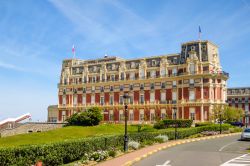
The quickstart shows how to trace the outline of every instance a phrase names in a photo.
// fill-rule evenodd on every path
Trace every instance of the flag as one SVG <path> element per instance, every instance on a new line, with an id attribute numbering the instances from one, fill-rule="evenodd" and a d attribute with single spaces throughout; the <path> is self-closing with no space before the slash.
<path id="1" fill-rule="evenodd" d="M 73 44 L 72 49 L 72 53 L 75 53 L 75 46 Z"/>
<path id="2" fill-rule="evenodd" d="M 199 25 L 199 41 L 201 38 L 201 27 Z"/>
<path id="3" fill-rule="evenodd" d="M 75 58 L 75 46 L 73 44 L 72 48 L 73 58 Z"/>

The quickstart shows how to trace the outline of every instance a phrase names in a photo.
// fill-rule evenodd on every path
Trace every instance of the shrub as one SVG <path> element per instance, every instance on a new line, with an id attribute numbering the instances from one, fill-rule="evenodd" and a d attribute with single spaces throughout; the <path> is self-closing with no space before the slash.
<path id="1" fill-rule="evenodd" d="M 139 149 L 140 145 L 140 143 L 135 141 L 129 141 L 128 143 L 128 147 L 129 147 L 135 150 L 138 149 Z"/>
<path id="2" fill-rule="evenodd" d="M 195 123 L 195 127 L 205 126 L 214 124 L 211 122 L 197 122 L 199 123 Z"/>
<path id="3" fill-rule="evenodd" d="M 87 111 L 79 113 L 74 114 L 66 120 L 68 123 L 68 125 L 72 125 L 85 126 L 93 126 L 98 125 L 103 118 L 102 112 L 100 108 L 98 107 L 91 107 L 93 108 L 89 108 Z"/>
<path id="4" fill-rule="evenodd" d="M 167 142 L 168 140 L 168 136 L 166 135 L 159 135 L 154 138 L 157 139 L 162 140 L 162 142 Z"/>
<path id="5" fill-rule="evenodd" d="M 99 150 L 97 151 L 96 151 L 90 154 L 89 156 L 89 160 L 93 161 L 97 161 L 98 162 L 104 160 L 106 160 L 108 156 L 108 152 L 106 151 Z"/>
<path id="6" fill-rule="evenodd" d="M 193 120 L 185 119 L 176 119 L 178 120 L 170 119 L 167 119 L 159 121 L 154 124 L 154 128 L 158 129 L 162 129 L 170 127 L 175 127 L 176 124 L 178 126 L 176 127 L 188 128 L 186 127 L 191 127 L 191 126 L 193 122 Z"/>
<path id="7" fill-rule="evenodd" d="M 108 150 L 108 155 L 112 157 L 115 157 L 117 154 L 118 153 L 114 150 L 110 150 L 109 152 Z"/>

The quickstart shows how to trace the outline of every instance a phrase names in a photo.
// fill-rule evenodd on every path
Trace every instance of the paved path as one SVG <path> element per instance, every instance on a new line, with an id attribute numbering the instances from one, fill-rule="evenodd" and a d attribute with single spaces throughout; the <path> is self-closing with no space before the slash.
<path id="1" fill-rule="evenodd" d="M 246 165 L 250 166 L 250 158 L 248 154 L 247 156 L 248 151 L 247 150 L 250 146 L 250 142 L 244 141 L 238 141 L 240 135 L 229 136 L 225 137 L 206 140 L 201 140 L 201 141 L 184 144 L 166 149 L 158 152 L 134 164 L 134 166 L 154 166 L 158 165 L 173 166 L 182 166 L 184 165 L 191 166 L 242 166 Z"/>
<path id="2" fill-rule="evenodd" d="M 151 156 L 147 157 L 147 155 L 149 155 L 162 149 L 168 147 L 167 149 L 159 152 L 153 155 L 153 156 L 157 156 L 164 151 L 165 152 L 170 151 L 168 150 L 172 151 L 173 148 L 172 145 L 173 146 L 177 145 L 176 148 L 186 146 L 186 144 L 183 145 L 178 145 L 186 142 L 190 142 L 198 140 L 200 140 L 200 138 L 196 138 L 198 139 L 187 139 L 183 140 L 171 141 L 164 143 L 151 146 L 143 148 L 139 150 L 129 153 L 113 159 L 97 164 L 100 166 L 116 166 L 127 165 L 132 162 L 130 161 L 140 160 L 140 158 L 147 158 L 135 164 L 139 166 L 140 165 L 144 166 L 150 165 L 154 165 L 160 164 L 167 163 L 167 158 L 164 156 L 159 157 L 163 159 L 153 159 L 152 161 Z M 232 139 L 231 137 L 235 137 L 235 139 L 239 137 L 239 135 L 235 136 L 229 136 L 222 138 L 214 138 L 217 139 L 221 139 L 223 143 L 223 139 L 227 139 L 227 137 L 230 137 L 230 140 Z M 196 143 L 194 142 L 192 143 L 187 143 L 187 145 L 189 145 L 194 146 L 192 145 Z M 150 159 L 149 162 L 148 164 L 148 159 Z M 204 141 L 206 140 L 202 141 L 200 142 L 206 142 Z M 155 162 L 158 160 L 159 160 L 159 162 Z M 211 138 L 215 136 L 210 137 Z M 168 148 L 171 147 L 172 147 L 172 148 Z"/>

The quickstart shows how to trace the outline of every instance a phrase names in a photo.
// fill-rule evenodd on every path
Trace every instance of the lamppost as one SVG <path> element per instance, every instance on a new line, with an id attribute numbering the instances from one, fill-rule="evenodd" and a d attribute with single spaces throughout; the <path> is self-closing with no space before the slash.
<path id="1" fill-rule="evenodd" d="M 249 112 L 247 111 L 245 111 L 245 127 L 247 128 L 248 127 L 249 119 Z"/>
<path id="2" fill-rule="evenodd" d="M 177 110 L 174 106 L 173 111 L 174 109 L 174 113 L 175 127 L 175 141 L 177 138 L 177 121 L 176 123 L 177 117 Z"/>
<path id="3" fill-rule="evenodd" d="M 222 116 L 221 109 L 220 109 L 219 113 L 220 127 L 220 134 L 222 134 Z"/>
<path id="4" fill-rule="evenodd" d="M 128 149 L 128 142 L 127 127 L 127 119 L 128 105 L 128 101 L 129 97 L 127 93 L 126 92 L 123 96 L 124 100 L 125 110 L 125 127 L 124 142 L 124 151 L 126 152 Z"/>

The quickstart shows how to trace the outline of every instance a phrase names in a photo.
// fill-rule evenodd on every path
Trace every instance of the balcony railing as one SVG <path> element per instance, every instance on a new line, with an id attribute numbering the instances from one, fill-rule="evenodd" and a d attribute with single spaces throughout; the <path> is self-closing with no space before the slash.
<path id="1" fill-rule="evenodd" d="M 202 103 L 210 102 L 210 100 L 206 99 L 201 100 L 201 99 L 192 100 L 192 101 L 185 99 L 181 100 L 170 100 L 158 101 L 160 100 L 152 101 L 136 101 L 130 102 L 129 106 L 130 104 L 131 106 L 142 105 L 162 105 L 160 104 L 166 105 L 166 104 L 170 105 L 179 103 L 180 104 L 187 104 L 192 103 L 190 104 L 199 103 L 197 104 Z M 75 108 L 81 107 L 101 106 L 103 107 L 116 106 L 122 106 L 125 104 L 122 102 L 116 102 L 112 103 L 106 102 L 108 103 L 98 103 L 90 104 L 92 103 L 82 104 L 68 104 L 62 105 L 64 104 L 57 106 L 60 108 L 68 108 L 77 107 Z M 217 100 L 213 102 L 219 103 L 224 101 L 221 100 Z"/>
<path id="2" fill-rule="evenodd" d="M 157 75 L 153 77 L 149 76 L 147 77 L 143 76 L 145 77 L 135 77 L 132 79 L 128 78 L 109 80 L 105 79 L 107 80 L 96 80 L 95 82 L 89 81 L 85 81 L 77 83 L 73 82 L 64 84 L 60 84 L 59 82 L 58 87 L 61 85 L 75 85 L 85 83 L 96 83 L 109 82 L 124 81 L 135 80 L 152 79 L 158 78 L 173 77 L 187 75 L 193 75 L 193 74 L 186 72 L 182 72 L 184 73 L 175 73 L 173 74 L 171 73 L 167 75 L 168 74 L 161 75 Z M 204 73 L 197 72 L 193 73 L 196 74 L 213 74 L 222 75 L 228 77 L 229 77 L 229 73 L 228 73 L 224 71 L 220 71 L 222 72 L 215 73 L 211 71 L 209 72 L 202 72 Z"/>

